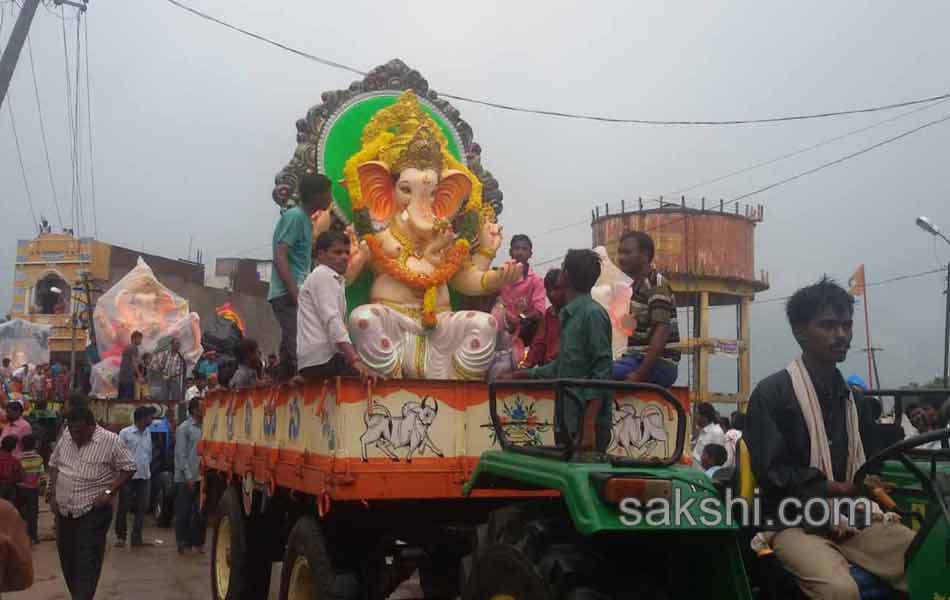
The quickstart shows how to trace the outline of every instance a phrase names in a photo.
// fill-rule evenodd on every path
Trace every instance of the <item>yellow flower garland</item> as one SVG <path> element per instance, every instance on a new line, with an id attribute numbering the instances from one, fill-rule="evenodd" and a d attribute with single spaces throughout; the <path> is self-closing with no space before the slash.
<path id="1" fill-rule="evenodd" d="M 374 234 L 366 234 L 364 238 L 374 258 L 374 266 L 399 281 L 413 288 L 424 290 L 423 301 L 422 322 L 425 327 L 434 327 L 437 322 L 435 310 L 438 296 L 438 288 L 447 283 L 455 274 L 464 260 L 468 257 L 470 246 L 469 242 L 463 238 L 457 239 L 452 247 L 448 251 L 443 264 L 429 274 L 423 274 L 410 270 L 397 259 L 387 257 L 380 241 Z"/>

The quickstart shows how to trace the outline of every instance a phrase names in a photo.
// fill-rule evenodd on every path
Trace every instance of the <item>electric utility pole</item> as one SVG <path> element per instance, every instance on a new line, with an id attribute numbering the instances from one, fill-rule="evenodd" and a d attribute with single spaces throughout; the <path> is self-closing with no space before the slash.
<path id="1" fill-rule="evenodd" d="M 27 39 L 34 16 L 41 0 L 23 0 L 17 20 L 11 33 L 6 46 L 0 59 L 0 107 L 1 109 L 10 84 L 23 46 Z M 78 2 L 70 0 L 53 0 L 56 5 L 65 4 L 76 8 L 84 13 L 88 0 Z"/>
<path id="2" fill-rule="evenodd" d="M 945 329 L 944 350 L 943 377 L 943 387 L 950 390 L 950 378 L 948 378 L 948 367 L 950 367 L 950 263 L 947 264 L 947 286 L 944 292 L 946 299 Z"/>
<path id="3" fill-rule="evenodd" d="M 33 18 L 41 0 L 24 0 L 5 49 L 0 60 L 0 108 L 3 103 L 24 43 L 25 43 Z"/>

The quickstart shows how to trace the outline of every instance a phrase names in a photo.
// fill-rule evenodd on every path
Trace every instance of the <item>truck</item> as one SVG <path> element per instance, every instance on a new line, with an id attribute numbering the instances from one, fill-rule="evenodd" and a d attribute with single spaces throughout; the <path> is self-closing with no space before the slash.
<path id="1" fill-rule="evenodd" d="M 416 570 L 427 597 L 456 597 L 461 589 L 460 571 L 470 575 L 475 567 L 473 540 L 500 533 L 501 521 L 530 514 L 546 514 L 565 509 L 566 495 L 548 482 L 511 481 L 487 474 L 483 452 L 504 446 L 547 452 L 554 448 L 557 384 L 506 389 L 479 382 L 391 380 L 369 389 L 355 379 L 337 378 L 304 386 L 212 392 L 205 397 L 204 437 L 200 446 L 203 473 L 202 504 L 217 515 L 212 544 L 212 592 L 218 599 L 264 597 L 273 561 L 283 561 L 280 597 L 296 597 L 311 587 L 315 594 L 347 585 L 350 593 L 383 598 Z M 616 392 L 609 455 L 625 467 L 597 461 L 585 466 L 590 482 L 581 477 L 584 501 L 567 508 L 592 511 L 591 496 L 602 483 L 612 494 L 614 483 L 594 481 L 596 473 L 619 469 L 671 475 L 665 486 L 647 482 L 643 494 L 677 492 L 707 498 L 717 494 L 707 477 L 687 464 L 688 399 L 685 387 L 668 391 L 648 386 Z M 597 531 L 606 519 L 614 530 L 623 530 L 616 507 L 582 517 L 584 534 Z M 725 526 L 712 532 L 701 546 L 729 533 Z M 531 461 L 546 458 L 519 456 L 528 462 L 519 468 L 532 471 Z"/>

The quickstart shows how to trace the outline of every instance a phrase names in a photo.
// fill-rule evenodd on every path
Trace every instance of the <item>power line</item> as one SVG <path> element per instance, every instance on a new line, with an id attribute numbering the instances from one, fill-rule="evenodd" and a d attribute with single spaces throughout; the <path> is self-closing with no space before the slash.
<path id="1" fill-rule="evenodd" d="M 944 267 L 916 273 L 900 275 L 873 282 L 866 283 L 864 287 L 875 287 L 905 280 L 918 278 L 937 273 L 942 273 L 946 270 Z M 770 298 L 758 300 L 753 300 L 751 304 L 768 304 L 790 300 L 791 294 L 786 296 Z"/>
<path id="2" fill-rule="evenodd" d="M 53 201 L 60 226 L 62 229 L 64 224 L 56 190 L 50 159 L 42 105 L 36 76 L 30 36 L 28 34 L 27 39 L 27 45 L 35 97 L 39 119 L 42 139 L 46 163 L 49 182 L 51 188 Z"/>
<path id="3" fill-rule="evenodd" d="M 732 198 L 722 203 L 723 207 L 737 204 L 742 200 L 804 177 L 836 165 L 906 137 L 927 128 L 950 120 L 950 114 L 923 124 L 846 155 L 827 162 L 751 191 Z M 552 233 L 590 222 L 586 218 L 581 221 L 577 221 L 546 230 L 542 234 Z M 652 227 L 644 228 L 647 232 L 666 227 L 670 227 L 683 221 L 688 217 L 684 216 Z M 539 266 L 557 261 L 563 258 L 563 255 L 537 263 Z M 863 129 L 868 129 L 887 121 L 883 121 Z M 911 113 L 897 116 L 894 120 Z M 925 108 L 930 108 L 936 105 L 932 105 Z"/>
<path id="4" fill-rule="evenodd" d="M 90 85 L 89 62 L 88 21 L 83 21 L 85 48 L 85 75 L 87 110 L 87 132 L 89 152 L 90 181 L 91 185 L 92 209 L 93 233 L 94 237 L 98 238 L 97 213 L 96 188 L 95 178 L 93 145 L 91 111 L 91 94 Z"/>
<path id="5" fill-rule="evenodd" d="M 82 181 L 81 177 L 82 171 L 81 142 L 81 119 L 80 112 L 81 82 L 80 78 L 81 68 L 81 56 L 80 31 L 82 12 L 79 11 L 76 18 L 76 37 L 74 95 L 74 138 L 73 142 L 75 149 L 76 164 L 75 175 L 76 179 L 75 183 L 79 220 L 78 228 L 82 231 L 88 231 L 85 226 L 85 219 L 82 192 Z"/>
<path id="6" fill-rule="evenodd" d="M 929 110 L 949 100 L 950 98 L 945 98 L 931 104 L 913 109 L 892 117 L 844 133 L 786 153 L 716 177 L 692 184 L 668 193 L 667 196 L 675 196 L 694 189 L 711 184 L 782 161 L 808 152 L 846 138 L 901 119 L 918 112 Z"/>
<path id="7" fill-rule="evenodd" d="M 69 60 L 68 45 L 66 26 L 66 20 L 63 6 L 60 5 L 64 57 L 65 73 L 65 96 L 67 123 L 67 127 L 70 143 L 70 160 L 72 168 L 72 191 L 71 196 L 72 226 L 78 231 L 75 181 L 76 161 L 75 157 L 76 151 L 75 144 L 71 142 L 74 140 L 74 126 L 71 97 L 72 95 L 71 76 L 71 72 Z"/>
<path id="8" fill-rule="evenodd" d="M 35 227 L 38 229 L 39 225 L 32 200 L 31 192 L 27 177 L 16 127 L 12 104 L 12 97 L 8 93 L 6 99 L 12 131 L 15 143 L 20 170 L 26 194 L 26 198 Z"/>
<path id="9" fill-rule="evenodd" d="M 853 109 L 752 119 L 722 120 L 660 120 L 629 118 L 618 118 L 551 110 L 534 109 L 458 95 L 439 92 L 441 97 L 508 111 L 554 117 L 623 124 L 697 126 L 740 125 L 797 121 L 875 112 L 928 103 L 940 100 L 950 99 L 950 93 L 883 105 Z M 365 76 L 367 72 L 352 66 L 316 56 L 310 53 L 287 45 L 265 36 L 234 25 L 184 4 L 176 0 L 166 0 L 172 5 L 198 17 L 309 60 L 334 68 Z"/>
<path id="10" fill-rule="evenodd" d="M 911 135 L 927 128 L 950 120 L 950 114 L 941 118 L 936 119 L 892 137 L 887 138 L 877 143 L 807 170 L 744 194 L 737 196 L 725 203 L 734 204 L 744 199 L 825 169 L 841 163 Z"/>

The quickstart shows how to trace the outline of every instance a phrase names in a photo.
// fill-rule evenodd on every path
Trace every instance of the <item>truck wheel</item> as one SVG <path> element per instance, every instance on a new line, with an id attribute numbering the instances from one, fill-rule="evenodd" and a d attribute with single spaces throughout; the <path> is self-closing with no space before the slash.
<path id="1" fill-rule="evenodd" d="M 334 597 L 335 575 L 319 524 L 311 517 L 302 517 L 295 524 L 290 532 L 281 569 L 280 600 L 314 600 Z"/>
<path id="2" fill-rule="evenodd" d="M 214 600 L 265 600 L 268 594 L 272 564 L 269 556 L 262 551 L 262 544 L 255 544 L 253 550 L 248 543 L 248 532 L 256 529 L 254 519 L 249 519 L 244 516 L 241 498 L 235 487 L 230 486 L 225 492 L 218 506 L 219 516 L 213 534 L 211 566 L 212 591 Z"/>

